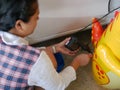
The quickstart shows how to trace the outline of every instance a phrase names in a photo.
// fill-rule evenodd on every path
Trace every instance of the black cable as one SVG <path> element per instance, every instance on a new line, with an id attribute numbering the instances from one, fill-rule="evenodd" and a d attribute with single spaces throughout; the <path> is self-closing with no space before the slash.
<path id="1" fill-rule="evenodd" d="M 111 10 L 110 5 L 111 7 L 111 0 L 109 0 L 108 5 L 108 12 L 112 11 Z"/>
<path id="2" fill-rule="evenodd" d="M 120 6 L 112 10 L 109 11 L 108 13 L 101 17 L 101 18 L 98 18 L 98 21 L 102 20 L 104 18 L 116 10 L 120 8 Z M 77 34 L 78 32 L 83 31 L 88 27 L 91 26 L 93 23 L 91 23 L 87 25 L 85 27 L 77 31 L 77 32 L 74 33 L 74 34 Z M 110 0 L 111 1 L 111 0 Z M 95 22 L 94 23 L 95 23 Z"/>

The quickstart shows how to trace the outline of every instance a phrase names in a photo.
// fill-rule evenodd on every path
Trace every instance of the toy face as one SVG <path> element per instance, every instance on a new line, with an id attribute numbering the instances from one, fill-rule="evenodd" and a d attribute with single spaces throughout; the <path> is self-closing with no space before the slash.
<path id="1" fill-rule="evenodd" d="M 119 86 L 120 82 L 120 12 L 117 12 L 115 15 L 115 17 L 104 31 L 103 30 L 101 27 L 100 23 L 98 21 L 94 22 L 93 21 L 92 32 L 92 40 L 94 47 L 93 61 L 92 65 L 94 77 L 97 83 L 105 87 L 112 89 L 117 89 L 119 88 L 120 90 L 120 84 Z"/>

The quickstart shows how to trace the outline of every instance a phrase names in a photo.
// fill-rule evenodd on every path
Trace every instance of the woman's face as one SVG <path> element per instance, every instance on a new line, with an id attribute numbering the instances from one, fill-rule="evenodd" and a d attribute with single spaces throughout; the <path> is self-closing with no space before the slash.
<path id="1" fill-rule="evenodd" d="M 29 35 L 33 33 L 37 24 L 37 22 L 39 18 L 39 9 L 37 9 L 35 14 L 30 18 L 29 22 L 25 23 L 24 24 L 25 28 L 24 26 L 24 32 L 25 36 Z"/>
<path id="2" fill-rule="evenodd" d="M 21 37 L 25 37 L 33 33 L 37 24 L 37 22 L 39 18 L 39 8 L 36 8 L 36 11 L 34 15 L 29 18 L 31 19 L 27 22 L 24 22 L 21 20 L 16 21 L 16 23 L 15 28 L 12 28 L 9 32 L 16 35 Z"/>

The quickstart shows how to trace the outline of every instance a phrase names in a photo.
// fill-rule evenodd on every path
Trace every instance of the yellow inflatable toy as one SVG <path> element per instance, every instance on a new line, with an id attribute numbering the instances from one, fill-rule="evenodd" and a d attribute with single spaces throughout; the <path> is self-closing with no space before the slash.
<path id="1" fill-rule="evenodd" d="M 93 57 L 92 66 L 94 78 L 98 84 L 106 88 L 113 89 L 120 89 L 120 12 L 116 12 L 114 17 L 109 24 L 105 30 L 104 31 L 101 25 L 96 18 L 93 19 L 92 30 L 92 42 L 94 46 L 94 50 Z"/>

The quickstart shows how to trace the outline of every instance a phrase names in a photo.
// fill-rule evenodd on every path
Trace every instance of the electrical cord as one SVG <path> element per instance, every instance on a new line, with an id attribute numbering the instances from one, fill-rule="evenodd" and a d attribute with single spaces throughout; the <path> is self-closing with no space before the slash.
<path id="1" fill-rule="evenodd" d="M 111 0 L 109 0 L 108 3 L 108 12 L 112 11 L 111 10 L 110 5 L 111 7 Z"/>
<path id="2" fill-rule="evenodd" d="M 115 10 L 120 9 L 120 6 L 112 10 L 110 10 L 110 4 L 111 4 L 111 0 L 109 0 L 109 2 L 108 2 L 108 13 L 101 17 L 101 18 L 98 18 L 98 21 L 102 20 L 103 18 L 107 17 L 110 14 L 115 11 Z M 74 33 L 75 34 L 81 31 L 83 31 L 94 23 L 91 23 L 85 26 L 85 27 L 77 31 L 77 32 Z M 95 22 L 94 22 L 95 23 Z"/>

